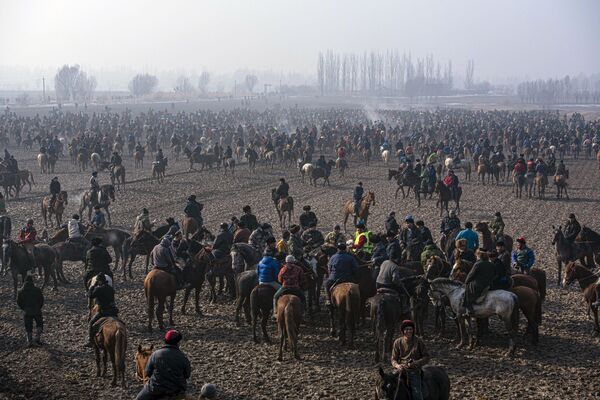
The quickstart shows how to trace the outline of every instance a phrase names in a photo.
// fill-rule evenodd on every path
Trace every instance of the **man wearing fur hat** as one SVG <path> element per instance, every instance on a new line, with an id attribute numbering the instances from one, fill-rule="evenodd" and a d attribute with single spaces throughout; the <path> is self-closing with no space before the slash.
<path id="1" fill-rule="evenodd" d="M 419 337 L 415 336 L 415 325 L 413 321 L 409 320 L 404 320 L 401 325 L 402 336 L 395 340 L 393 346 L 391 362 L 393 368 L 397 369 L 399 373 L 406 372 L 413 400 L 422 400 L 421 373 L 422 367 L 429 362 L 430 357 L 423 341 Z"/>
<path id="2" fill-rule="evenodd" d="M 147 383 L 137 395 L 136 400 L 150 400 L 168 398 L 174 398 L 185 393 L 187 389 L 187 381 L 191 375 L 191 365 L 189 360 L 185 354 L 179 348 L 179 344 L 182 339 L 182 334 L 175 330 L 169 330 L 164 337 L 165 346 L 153 352 L 148 361 L 145 368 L 146 376 L 149 378 Z"/>
<path id="3" fill-rule="evenodd" d="M 310 205 L 306 205 L 302 208 L 304 212 L 299 216 L 299 223 L 302 231 L 307 230 L 313 223 L 316 227 L 318 223 L 318 219 L 313 211 L 311 211 L 311 207 Z"/>
<path id="4" fill-rule="evenodd" d="M 491 287 L 494 281 L 496 274 L 496 269 L 494 264 L 489 259 L 489 253 L 483 249 L 477 249 L 477 256 L 478 259 L 467 276 L 465 282 L 465 292 L 463 305 L 466 309 L 468 314 L 472 315 L 475 302 L 487 288 Z"/>

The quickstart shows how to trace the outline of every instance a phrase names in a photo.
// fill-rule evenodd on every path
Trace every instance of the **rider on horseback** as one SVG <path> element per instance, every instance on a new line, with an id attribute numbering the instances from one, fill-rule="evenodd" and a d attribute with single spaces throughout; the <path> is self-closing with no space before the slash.
<path id="1" fill-rule="evenodd" d="M 54 206 L 58 195 L 60 194 L 61 190 L 61 185 L 58 179 L 58 177 L 53 177 L 50 183 L 49 188 L 51 196 L 50 204 L 49 206 L 52 211 L 54 210 Z"/>
<path id="2" fill-rule="evenodd" d="M 290 227 L 290 238 L 287 244 L 289 250 L 289 254 L 294 256 L 298 260 L 302 260 L 304 253 L 304 246 L 305 244 L 300 235 L 300 226 L 295 224 Z"/>
<path id="3" fill-rule="evenodd" d="M 99 274 L 105 274 L 113 278 L 113 274 L 110 267 L 110 263 L 112 262 L 112 258 L 105 247 L 101 245 L 103 242 L 101 238 L 94 238 L 92 241 L 92 247 L 87 251 L 85 265 L 87 267 L 87 271 L 84 276 L 84 286 L 87 287 L 88 282 L 95 276 Z"/>
<path id="4" fill-rule="evenodd" d="M 257 218 L 253 213 L 252 215 L 251 206 L 247 205 L 243 207 L 243 213 L 244 213 L 239 219 L 238 227 L 241 222 L 243 222 L 245 227 L 251 231 L 255 230 L 258 226 L 258 222 Z"/>
<path id="5" fill-rule="evenodd" d="M 104 215 L 101 210 L 99 205 L 95 205 L 94 208 L 94 213 L 91 220 L 90 219 L 90 224 L 94 227 L 98 229 L 103 229 L 106 225 L 106 219 Z"/>
<path id="6" fill-rule="evenodd" d="M 152 228 L 154 224 L 150 220 L 149 216 L 149 212 L 147 208 L 143 208 L 142 213 L 136 217 L 136 221 L 135 221 L 133 230 L 134 236 L 134 241 L 140 238 L 142 232 L 151 233 Z"/>
<path id="7" fill-rule="evenodd" d="M 171 241 L 171 237 L 165 236 L 161 241 L 161 242 L 154 247 L 151 253 L 152 263 L 153 267 L 174 275 L 177 283 L 177 290 L 184 288 L 184 282 L 183 273 L 176 264 L 174 254 L 174 250 Z"/>
<path id="8" fill-rule="evenodd" d="M 310 205 L 306 205 L 302 208 L 304 212 L 299 216 L 299 223 L 302 231 L 306 230 L 307 229 L 313 224 L 316 226 L 318 222 L 318 217 L 317 219 L 316 215 L 311 209 Z"/>
<path id="9" fill-rule="evenodd" d="M 309 252 L 317 249 L 321 247 L 325 242 L 324 238 L 321 232 L 316 229 L 316 222 L 311 222 L 307 230 L 302 233 L 301 238 L 305 244 L 305 249 L 309 251 Z"/>
<path id="10" fill-rule="evenodd" d="M 34 223 L 33 219 L 27 219 L 27 224 L 21 229 L 20 236 L 20 243 L 27 251 L 31 265 L 31 269 L 34 270 L 37 266 L 34 251 L 36 241 L 37 231 L 33 225 Z"/>
<path id="11" fill-rule="evenodd" d="M 95 335 L 99 327 L 95 324 L 102 319 L 108 317 L 113 317 L 117 318 L 119 310 L 116 306 L 114 296 L 114 289 L 110 285 L 106 279 L 105 274 L 101 273 L 95 276 L 97 280 L 95 285 L 89 288 L 89 297 L 90 301 L 95 300 L 98 307 L 98 312 L 89 320 L 89 340 L 84 347 L 92 347 Z"/>
<path id="12" fill-rule="evenodd" d="M 231 250 L 231 246 L 233 242 L 233 236 L 229 230 L 227 222 L 220 225 L 220 231 L 217 235 L 213 244 L 211 253 L 215 260 L 221 259 L 227 256 Z"/>
<path id="13" fill-rule="evenodd" d="M 356 253 L 360 252 L 365 253 L 370 258 L 373 250 L 373 246 L 370 240 L 370 233 L 363 222 L 356 225 L 357 232 L 356 230 L 354 241 L 352 246 L 352 250 Z"/>
<path id="14" fill-rule="evenodd" d="M 68 233 L 68 237 L 67 241 L 68 241 L 77 245 L 81 245 L 82 247 L 87 248 L 90 242 L 83 236 L 84 232 L 84 225 L 80 222 L 80 218 L 78 214 L 73 214 L 72 219 L 68 221 L 67 225 Z"/>
<path id="15" fill-rule="evenodd" d="M 443 182 L 446 187 L 448 187 L 451 193 L 453 199 L 456 199 L 458 196 L 459 180 L 452 169 L 449 169 L 448 174 L 444 179 Z"/>
<path id="16" fill-rule="evenodd" d="M 565 239 L 567 239 L 570 243 L 574 243 L 577 237 L 581 231 L 581 226 L 572 212 L 568 217 L 568 220 L 564 228 L 564 233 Z"/>
<path id="17" fill-rule="evenodd" d="M 98 176 L 96 171 L 93 171 L 90 180 L 90 190 L 91 192 L 90 201 L 93 205 L 98 204 L 99 200 L 98 195 L 98 191 L 100 190 L 100 186 L 98 180 Z"/>
<path id="18" fill-rule="evenodd" d="M 496 240 L 502 240 L 504 237 L 504 233 L 503 231 L 505 227 L 505 224 L 503 220 L 500 212 L 496 212 L 494 215 L 494 219 L 489 223 L 489 228 L 491 229 L 493 236 Z"/>
<path id="19" fill-rule="evenodd" d="M 276 190 L 276 196 L 277 194 L 279 200 L 286 199 L 289 195 L 289 185 L 285 180 L 284 178 L 280 178 L 280 183 L 277 189 Z"/>
<path id="20" fill-rule="evenodd" d="M 522 236 L 517 239 L 518 246 L 517 249 L 513 251 L 511 259 L 514 267 L 520 269 L 521 273 L 529 274 L 532 267 L 535 261 L 535 256 L 533 250 L 527 247 L 525 238 Z"/>
<path id="21" fill-rule="evenodd" d="M 478 249 L 476 254 L 478 259 L 467 276 L 465 282 L 465 294 L 463 300 L 463 305 L 466 309 L 467 315 L 473 315 L 473 306 L 478 298 L 481 296 L 484 291 L 492 286 L 496 273 L 496 267 L 489 259 L 489 255 L 484 249 Z"/>
<path id="22" fill-rule="evenodd" d="M 276 292 L 273 299 L 274 305 L 274 315 L 277 315 L 277 301 L 282 295 L 289 294 L 298 296 L 304 307 L 306 300 L 305 295 L 301 288 L 306 281 L 306 277 L 302 268 L 298 265 L 294 256 L 288 255 L 285 260 L 285 263 L 279 272 L 277 279 L 281 283 L 281 287 Z"/>
<path id="23" fill-rule="evenodd" d="M 364 192 L 363 186 L 362 182 L 358 182 L 358 184 L 354 189 L 353 195 L 354 207 L 354 211 L 353 216 L 358 216 L 358 215 L 360 211 L 360 205 Z"/>
<path id="24" fill-rule="evenodd" d="M 190 195 L 187 199 L 187 203 L 184 209 L 184 212 L 187 217 L 192 218 L 196 221 L 198 226 L 198 230 L 202 229 L 203 223 L 203 219 L 201 213 L 203 208 L 203 204 L 196 202 L 196 195 Z"/>
<path id="25" fill-rule="evenodd" d="M 345 282 L 353 282 L 356 278 L 359 266 L 356 258 L 347 252 L 347 247 L 345 243 L 338 243 L 337 246 L 338 251 L 330 259 L 328 263 L 328 274 L 329 276 L 325 284 L 326 291 L 329 305 L 331 306 L 331 290 L 334 285 Z"/>
<path id="26" fill-rule="evenodd" d="M 415 325 L 413 321 L 409 320 L 404 320 L 401 325 L 402 336 L 394 341 L 391 360 L 392 367 L 399 371 L 399 377 L 405 372 L 408 380 L 411 393 L 412 400 L 423 400 L 422 389 L 421 368 L 429 362 L 429 355 L 423 341 L 419 337 L 415 336 Z"/>

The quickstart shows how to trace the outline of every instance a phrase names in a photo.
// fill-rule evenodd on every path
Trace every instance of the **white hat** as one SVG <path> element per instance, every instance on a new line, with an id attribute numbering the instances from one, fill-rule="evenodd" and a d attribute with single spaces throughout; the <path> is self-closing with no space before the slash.
<path id="1" fill-rule="evenodd" d="M 295 257 L 293 255 L 290 255 L 286 256 L 286 260 L 285 258 L 286 263 L 295 263 L 296 261 Z"/>

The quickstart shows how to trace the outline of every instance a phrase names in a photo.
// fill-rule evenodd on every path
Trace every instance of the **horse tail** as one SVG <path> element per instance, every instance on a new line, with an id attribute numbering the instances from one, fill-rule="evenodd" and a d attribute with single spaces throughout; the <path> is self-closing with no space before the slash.
<path id="1" fill-rule="evenodd" d="M 127 341 L 126 334 L 119 325 L 116 331 L 115 336 L 115 341 L 114 356 L 116 371 L 116 375 L 121 374 L 124 382 L 126 373 L 125 368 L 125 354 L 127 345 Z"/>
<path id="2" fill-rule="evenodd" d="M 260 309 L 259 298 L 259 286 L 257 286 L 251 291 L 250 298 L 250 307 L 251 311 L 252 319 L 255 319 L 257 314 Z"/>
<path id="3" fill-rule="evenodd" d="M 30 170 L 29 172 L 29 176 L 31 179 L 32 184 L 36 185 L 35 184 L 34 177 L 32 172 Z"/>
<path id="4" fill-rule="evenodd" d="M 517 333 L 518 332 L 519 320 L 519 304 L 518 299 L 516 295 L 514 295 L 513 298 L 513 307 L 511 313 L 511 324 L 513 332 L 513 333 Z"/>
<path id="5" fill-rule="evenodd" d="M 294 350 L 296 346 L 298 334 L 298 327 L 296 323 L 294 304 L 293 302 L 288 302 L 285 306 L 283 314 L 283 318 L 285 326 L 285 330 L 287 331 L 288 341 L 291 349 Z"/>

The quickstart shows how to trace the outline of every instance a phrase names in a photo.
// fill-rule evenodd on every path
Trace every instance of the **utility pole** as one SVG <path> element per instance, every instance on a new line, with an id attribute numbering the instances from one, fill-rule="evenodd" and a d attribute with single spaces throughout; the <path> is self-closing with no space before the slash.
<path id="1" fill-rule="evenodd" d="M 41 103 L 45 104 L 46 102 L 45 84 L 45 77 L 42 77 L 43 91 L 43 102 Z"/>

